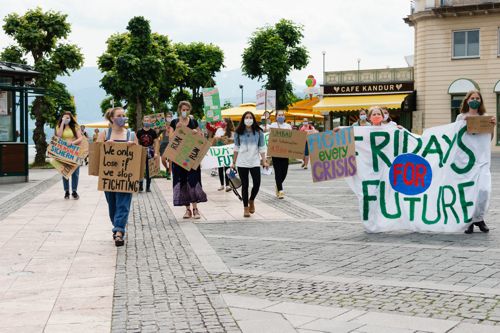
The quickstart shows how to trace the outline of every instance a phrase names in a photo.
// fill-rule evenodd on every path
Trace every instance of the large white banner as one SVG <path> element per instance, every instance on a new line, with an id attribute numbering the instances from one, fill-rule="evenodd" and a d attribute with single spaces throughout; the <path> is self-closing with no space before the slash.
<path id="1" fill-rule="evenodd" d="M 409 230 L 419 232 L 463 232 L 471 222 L 482 220 L 488 208 L 491 189 L 490 160 L 491 159 L 490 134 L 467 135 L 465 120 L 447 125 L 426 129 L 420 137 L 405 130 L 390 126 L 384 127 L 354 127 L 358 171 L 356 175 L 345 179 L 358 197 L 361 216 L 364 226 L 368 232 L 379 232 L 399 230 Z"/>

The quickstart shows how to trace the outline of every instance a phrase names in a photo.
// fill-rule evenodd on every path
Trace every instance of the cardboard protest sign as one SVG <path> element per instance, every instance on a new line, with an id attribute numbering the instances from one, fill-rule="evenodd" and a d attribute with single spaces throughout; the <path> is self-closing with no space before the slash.
<path id="1" fill-rule="evenodd" d="M 83 138 L 80 144 L 79 143 L 80 149 L 79 157 L 82 159 L 84 159 L 88 156 L 89 152 L 89 142 L 87 138 L 85 137 L 83 137 Z"/>
<path id="2" fill-rule="evenodd" d="M 218 146 L 214 146 L 210 147 L 208 151 L 201 164 L 202 168 L 206 169 L 222 167 L 229 167 L 233 162 L 234 148 L 234 144 L 230 144 L 228 145 Z"/>
<path id="3" fill-rule="evenodd" d="M 256 96 L 256 110 L 276 110 L 276 90 L 258 90 Z"/>
<path id="4" fill-rule="evenodd" d="M 141 170 L 141 163 L 145 162 L 142 158 L 143 154 L 143 148 L 138 145 L 128 145 L 127 143 L 107 142 L 100 145 L 100 152 L 99 173 L 98 190 L 102 191 L 132 193 L 139 191 L 139 180 L 142 179 Z"/>
<path id="5" fill-rule="evenodd" d="M 467 128 L 467 133 L 471 134 L 484 133 L 493 133 L 495 124 L 491 122 L 492 116 L 470 116 L 466 118 Z"/>
<path id="6" fill-rule="evenodd" d="M 222 120 L 221 107 L 220 98 L 218 88 L 215 87 L 211 88 L 203 88 L 204 113 L 206 117 L 206 121 L 213 122 Z"/>
<path id="7" fill-rule="evenodd" d="M 491 160 L 490 134 L 469 135 L 464 121 L 460 121 L 445 125 L 426 129 L 421 136 L 391 126 L 379 127 L 373 126 L 353 127 L 356 140 L 357 166 L 361 172 L 346 180 L 359 199 L 359 208 L 364 227 L 369 232 L 380 232 L 398 230 L 409 230 L 419 232 L 462 232 L 474 221 L 481 221 L 487 212 L 491 190 L 490 160 Z"/>
<path id="8" fill-rule="evenodd" d="M 69 179 L 79 166 L 80 165 L 65 163 L 51 157 L 50 162 L 50 163 L 64 178 Z"/>
<path id="9" fill-rule="evenodd" d="M 80 156 L 80 146 L 73 144 L 69 145 L 66 140 L 63 139 L 56 136 L 53 136 L 49 145 L 47 149 L 47 153 L 49 156 L 64 162 L 72 164 L 76 164 L 80 165 L 82 160 Z"/>
<path id="10" fill-rule="evenodd" d="M 154 157 L 148 160 L 149 173 L 149 177 L 153 177 L 159 174 L 160 168 L 160 158 L 157 154 L 156 157 Z"/>
<path id="11" fill-rule="evenodd" d="M 357 171 L 355 152 L 354 133 L 352 127 L 340 128 L 339 132 L 328 131 L 310 134 L 307 137 L 308 147 L 310 155 L 311 167 L 313 182 L 317 182 L 354 176 Z"/>
<path id="12" fill-rule="evenodd" d="M 187 170 L 196 169 L 200 164 L 203 158 L 211 146 L 211 142 L 199 135 L 189 128 L 183 127 L 178 127 L 174 133 L 164 154 L 168 159 Z"/>
<path id="13" fill-rule="evenodd" d="M 304 154 L 305 147 L 307 135 L 307 132 L 301 131 L 286 129 L 271 128 L 268 145 L 267 154 L 268 156 L 275 157 L 289 158 L 302 159 Z"/>
<path id="14" fill-rule="evenodd" d="M 156 113 L 158 114 L 145 115 L 143 118 L 143 123 L 147 123 L 151 124 L 151 128 L 155 130 L 162 130 L 166 129 L 167 123 L 165 115 L 162 113 Z"/>
<path id="15" fill-rule="evenodd" d="M 88 168 L 88 175 L 97 176 L 99 176 L 99 172 L 100 152 L 101 150 L 100 146 L 104 143 L 100 142 L 94 142 L 89 145 L 89 150 L 88 157 L 89 161 Z"/>

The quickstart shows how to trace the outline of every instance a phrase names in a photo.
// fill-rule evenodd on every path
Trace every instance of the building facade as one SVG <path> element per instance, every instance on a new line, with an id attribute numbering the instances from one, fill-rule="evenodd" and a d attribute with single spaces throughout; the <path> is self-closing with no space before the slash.
<path id="1" fill-rule="evenodd" d="M 415 89 L 417 93 L 417 110 L 413 113 L 412 132 L 420 133 L 426 128 L 449 123 L 455 120 L 462 100 L 466 93 L 474 88 L 480 91 L 488 114 L 500 117 L 500 0 L 416 0 L 412 2 L 410 15 L 405 18 L 405 22 L 414 28 L 415 37 L 414 56 L 414 69 Z M 495 133 L 494 144 L 499 145 L 500 139 Z"/>

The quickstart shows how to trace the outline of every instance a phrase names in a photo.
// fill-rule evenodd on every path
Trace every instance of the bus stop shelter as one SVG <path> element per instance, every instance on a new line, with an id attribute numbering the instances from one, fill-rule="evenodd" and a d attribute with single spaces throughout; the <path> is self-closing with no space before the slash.
<path id="1" fill-rule="evenodd" d="M 30 66 L 27 65 L 0 61 L 0 183 L 28 182 L 28 121 L 29 121 L 28 98 L 43 94 L 43 90 L 34 86 L 35 79 L 40 73 L 36 71 Z"/>

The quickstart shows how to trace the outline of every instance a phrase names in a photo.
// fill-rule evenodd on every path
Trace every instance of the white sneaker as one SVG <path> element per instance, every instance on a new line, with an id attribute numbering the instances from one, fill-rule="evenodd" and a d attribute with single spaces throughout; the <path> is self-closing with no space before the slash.
<path id="1" fill-rule="evenodd" d="M 220 186 L 218 189 L 218 191 L 220 191 L 224 190 L 224 186 Z"/>
<path id="2" fill-rule="evenodd" d="M 278 199 L 284 199 L 285 195 L 284 191 L 279 191 L 278 194 Z"/>

